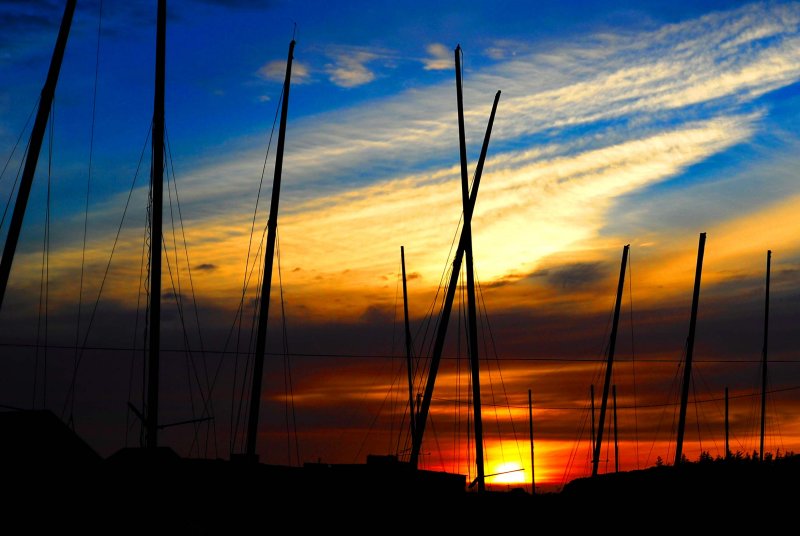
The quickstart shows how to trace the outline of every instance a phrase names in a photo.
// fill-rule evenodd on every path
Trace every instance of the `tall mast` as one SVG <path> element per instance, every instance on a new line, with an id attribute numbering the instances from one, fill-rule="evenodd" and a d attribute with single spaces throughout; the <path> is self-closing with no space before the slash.
<path id="1" fill-rule="evenodd" d="M 533 419 L 532 392 L 530 388 L 528 392 L 529 420 L 530 446 L 531 466 L 531 494 L 534 495 L 535 493 L 535 476 L 534 453 L 534 442 Z"/>
<path id="2" fill-rule="evenodd" d="M 614 440 L 615 466 L 615 472 L 619 472 L 619 459 L 618 436 L 617 404 L 616 389 L 616 385 L 612 385 L 613 414 Z"/>
<path id="3" fill-rule="evenodd" d="M 691 369 L 697 314 L 699 301 L 700 287 L 704 250 L 706 238 L 706 233 L 700 233 L 693 296 L 689 333 L 687 341 L 686 354 L 686 359 L 684 367 L 684 375 L 682 388 L 681 401 L 676 448 L 675 465 L 680 464 L 682 459 L 682 453 L 689 388 L 691 381 Z"/>
<path id="4" fill-rule="evenodd" d="M 456 252 L 438 327 L 426 385 L 422 401 L 418 408 L 417 431 L 416 440 L 413 445 L 410 460 L 412 467 L 417 468 L 420 451 L 438 369 L 440 362 L 449 320 L 465 249 L 465 238 L 463 227 Z M 464 214 L 464 222 L 470 222 L 476 201 L 494 119 L 501 92 L 497 91 L 487 127 L 481 152 L 476 170 L 468 207 Z"/>
<path id="5" fill-rule="evenodd" d="M 465 219 L 463 231 L 465 238 L 465 249 L 467 280 L 469 340 L 469 348 L 472 382 L 473 413 L 475 436 L 477 477 L 478 481 L 478 491 L 482 493 L 485 489 L 485 478 L 483 448 L 483 436 L 481 410 L 481 395 L 480 390 L 478 344 L 477 335 L 477 320 L 472 248 L 471 221 Z M 461 173 L 462 199 L 464 214 L 469 208 L 469 184 L 464 122 L 461 68 L 461 49 L 459 44 L 454 51 L 455 61 L 459 138 Z"/>
<path id="6" fill-rule="evenodd" d="M 612 371 L 618 327 L 622 296 L 629 249 L 629 245 L 624 245 L 618 283 L 612 327 L 610 338 L 603 391 L 597 433 L 597 439 L 594 447 L 592 477 L 598 475 L 598 466 L 601 449 L 610 383 L 612 378 Z"/>
<path id="7" fill-rule="evenodd" d="M 76 4 L 76 0 L 67 0 L 46 80 L 41 93 L 37 113 L 30 137 L 29 147 L 17 197 L 11 219 L 0 265 L 0 309 L 2 305 L 28 201 L 54 96 Z"/>
<path id="8" fill-rule="evenodd" d="M 409 399 L 410 430 L 413 444 L 416 433 L 416 423 L 414 406 L 413 379 L 414 375 L 412 357 L 412 340 L 409 323 L 408 302 L 405 264 L 404 255 L 404 246 L 401 247 L 402 284 L 403 288 L 404 318 L 405 336 L 406 354 L 408 381 Z"/>
<path id="9" fill-rule="evenodd" d="M 760 441 L 759 460 L 763 462 L 764 452 L 765 431 L 766 417 L 766 399 L 767 377 L 768 336 L 769 312 L 770 269 L 771 267 L 771 250 L 768 250 L 767 255 L 766 285 L 765 300 L 764 334 L 762 368 L 761 404 Z"/>
<path id="10" fill-rule="evenodd" d="M 594 464 L 594 449 L 596 445 L 596 436 L 595 403 L 595 399 L 594 384 L 590 384 L 590 395 L 591 417 L 590 447 L 592 451 L 593 462 Z"/>
<path id="11" fill-rule="evenodd" d="M 166 6 L 166 0 L 158 0 L 156 48 L 156 58 L 154 112 L 152 126 L 152 191 L 150 261 L 150 287 L 148 328 L 149 332 L 148 383 L 147 390 L 146 427 L 146 446 L 154 449 L 157 445 L 159 388 L 161 271 L 162 221 L 165 113 L 164 109 L 165 87 Z"/>
<path id="12" fill-rule="evenodd" d="M 725 458 L 727 461 L 730 457 L 729 438 L 729 391 L 727 385 L 725 388 L 725 446 Z"/>
<path id="13" fill-rule="evenodd" d="M 283 91 L 283 99 L 270 208 L 266 249 L 264 254 L 265 264 L 262 282 L 256 349 L 254 360 L 253 377 L 246 443 L 246 457 L 252 460 L 257 460 L 256 449 L 256 440 L 258 425 L 267 329 L 273 261 L 276 240 L 279 199 L 289 97 L 291 72 L 295 42 L 291 40 L 289 47 Z"/>

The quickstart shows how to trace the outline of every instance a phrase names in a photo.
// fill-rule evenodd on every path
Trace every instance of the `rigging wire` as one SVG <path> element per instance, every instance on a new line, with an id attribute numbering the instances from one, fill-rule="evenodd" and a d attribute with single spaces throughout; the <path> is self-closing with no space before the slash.
<path id="1" fill-rule="evenodd" d="M 401 421 L 396 437 L 394 431 L 396 409 L 399 405 L 398 399 L 402 388 L 398 380 L 398 388 L 389 410 L 391 416 L 389 422 L 390 428 L 390 432 L 388 437 L 389 445 L 387 452 L 392 452 L 392 448 L 393 438 L 397 437 L 398 446 L 402 434 L 402 421 L 405 415 L 405 411 L 401 417 Z M 391 337 L 391 349 L 390 354 L 394 356 L 396 353 L 396 333 L 398 324 L 397 319 L 398 314 L 397 309 L 400 281 L 402 277 L 402 273 L 400 273 L 398 278 L 396 278 L 395 293 L 392 324 Z M 393 369 L 396 359 L 392 357 Z"/>
<path id="2" fill-rule="evenodd" d="M 5 219 L 12 200 L 15 189 L 23 170 L 24 165 L 30 144 L 30 139 L 29 137 L 24 151 L 21 157 L 16 176 L 11 188 L 9 192 L 9 196 L 4 208 L 2 218 L 0 218 L 0 230 L 2 230 L 4 225 Z M 0 175 L 0 183 L 7 169 L 20 142 L 26 131 L 34 112 L 38 107 L 40 100 L 40 96 L 30 112 L 25 124 L 18 137 L 6 162 Z"/>
<path id="3" fill-rule="evenodd" d="M 211 395 L 211 387 L 206 356 L 204 351 L 205 347 L 202 334 L 196 295 L 188 249 L 188 243 L 186 237 L 185 228 L 179 196 L 177 181 L 171 149 L 171 142 L 165 126 L 166 150 L 172 179 L 171 183 L 175 193 L 175 203 L 177 208 L 184 255 L 186 264 L 194 318 L 197 329 L 199 346 L 205 384 L 208 391 L 207 396 L 203 397 L 202 385 L 197 377 L 196 365 L 192 356 L 192 365 L 195 370 L 196 379 L 203 403 L 202 417 L 210 417 L 207 430 L 213 430 L 213 434 L 206 435 L 205 455 L 208 456 L 208 445 L 209 435 L 214 435 L 214 452 L 218 455 L 215 412 Z M 175 226 L 171 194 L 168 181 L 168 187 L 173 233 L 173 242 L 175 250 L 175 257 L 178 286 L 178 294 L 179 310 L 182 310 L 183 296 L 181 288 L 179 263 L 177 249 Z M 181 321 L 185 339 L 187 332 L 182 312 Z"/>
<path id="4" fill-rule="evenodd" d="M 80 327 L 82 315 L 83 295 L 86 250 L 88 230 L 88 221 L 93 161 L 94 140 L 96 120 L 96 110 L 100 57 L 100 48 L 103 0 L 98 2 L 98 15 L 97 38 L 95 61 L 95 72 L 93 88 L 92 108 L 87 179 L 84 210 L 84 219 L 81 255 L 81 265 L 79 281 L 77 315 L 76 319 L 75 340 L 73 358 L 73 370 L 77 370 L 80 336 Z M 74 411 L 75 397 L 72 397 L 70 412 L 70 422 L 74 417 Z"/>
<path id="5" fill-rule="evenodd" d="M 699 413 L 699 406 L 697 403 L 696 382 L 693 373 L 691 380 L 691 385 L 693 402 L 692 403 L 694 407 L 696 415 L 696 423 L 698 438 L 698 440 L 701 456 L 703 452 L 702 438 L 700 423 L 701 421 Z"/>
<path id="6" fill-rule="evenodd" d="M 711 387 L 703 374 L 701 367 L 696 367 L 697 376 L 709 395 L 713 393 Z M 717 453 L 721 452 L 725 448 L 721 449 L 714 439 L 714 435 L 710 428 L 709 418 L 708 417 L 702 420 L 705 424 L 712 442 Z M 711 409 L 716 411 L 716 415 L 724 420 L 724 408 L 721 408 L 718 403 L 714 403 Z M 694 394 L 695 398 L 695 405 L 697 409 L 696 394 Z M 701 452 L 702 454 L 702 447 Z"/>
<path id="7" fill-rule="evenodd" d="M 666 408 L 673 407 L 673 412 L 672 429 L 675 429 L 675 418 L 676 420 L 675 410 L 678 404 L 668 402 L 662 406 L 665 410 L 660 413 L 658 422 L 656 427 L 656 431 L 647 456 L 645 460 L 645 466 L 649 466 L 649 461 L 659 435 L 666 411 Z M 673 400 L 673 396 L 677 396 L 677 389 L 681 367 L 682 360 L 676 368 L 666 398 L 668 401 Z M 684 345 L 684 356 L 685 354 L 687 341 Z M 642 408 L 647 406 L 640 405 L 638 407 Z M 668 450 L 671 443 L 671 439 L 668 445 Z M 666 455 L 669 456 L 669 449 Z"/>
<path id="8" fill-rule="evenodd" d="M 67 406 L 74 394 L 77 380 L 78 368 L 84 355 L 87 345 L 88 339 L 99 305 L 100 299 L 102 295 L 116 248 L 118 243 L 134 189 L 136 183 L 152 128 L 152 121 L 149 126 L 146 138 L 128 195 L 112 247 L 103 275 L 95 302 L 93 306 L 85 336 L 84 337 L 77 363 L 74 369 L 70 383 L 62 409 L 62 420 L 66 412 Z"/>
<path id="9" fill-rule="evenodd" d="M 127 409 L 126 414 L 126 423 L 125 442 L 126 448 L 128 445 L 128 435 L 130 428 L 130 417 L 132 412 L 130 407 L 133 402 L 133 382 L 137 350 L 135 343 L 138 334 L 138 330 L 141 308 L 141 298 L 143 294 L 143 289 L 146 284 L 145 279 L 147 275 L 145 272 L 145 266 L 149 264 L 145 260 L 148 255 L 147 251 L 148 233 L 148 225 L 146 224 L 143 232 L 142 249 L 140 256 L 140 261 L 139 284 L 137 294 L 136 312 L 133 333 L 133 346 L 131 354 L 129 373 Z M 144 423 L 139 421 L 140 427 L 140 446 L 144 445 Z M 145 381 L 143 376 L 142 383 L 144 389 Z M 142 401 L 145 400 L 143 391 L 142 396 Z"/>
<path id="10" fill-rule="evenodd" d="M 249 267 L 252 250 L 253 238 L 262 188 L 266 171 L 266 167 L 276 126 L 284 95 L 282 86 L 269 136 L 257 192 L 250 232 L 247 251 L 240 304 L 234 319 L 232 329 L 238 324 L 236 344 L 237 358 L 234 365 L 234 378 L 232 384 L 234 392 L 231 398 L 231 427 L 233 431 L 234 415 L 233 405 L 235 400 L 236 379 L 238 372 L 238 356 L 241 334 L 245 300 L 250 280 L 252 276 L 252 271 Z M 238 429 L 242 403 L 240 399 L 239 410 L 236 420 Z M 231 437 L 231 453 L 235 447 L 234 433 Z M 259 257 L 257 253 L 252 265 L 254 270 Z M 263 234 L 259 244 L 259 251 L 264 240 Z M 245 369 L 244 377 L 248 376 Z M 248 365 L 246 361 L 245 368 L 246 370 Z"/>
<path id="11" fill-rule="evenodd" d="M 633 277 L 632 270 L 632 255 L 629 248 L 628 260 L 629 306 L 630 334 L 631 338 L 631 360 L 633 387 L 633 403 L 634 425 L 634 434 L 636 453 L 636 467 L 640 470 L 640 459 L 639 440 L 637 403 L 638 399 L 637 394 L 636 369 L 636 360 L 633 313 L 634 309 L 633 300 L 632 281 Z"/>
<path id="12" fill-rule="evenodd" d="M 508 402 L 509 398 L 502 372 L 500 365 L 500 360 L 497 351 L 497 347 L 488 314 L 488 309 L 486 305 L 485 295 L 481 284 L 476 275 L 476 283 L 478 287 L 480 302 L 482 305 L 483 317 L 482 322 L 485 319 L 487 329 L 500 380 L 503 391 L 503 395 L 506 401 L 506 406 L 508 410 L 509 420 L 511 424 L 512 432 L 517 448 L 519 461 L 522 465 L 523 458 L 515 423 L 511 411 L 511 406 Z M 487 339 L 484 334 L 484 341 Z M 486 352 L 488 362 L 488 351 L 487 354 Z"/>
<path id="13" fill-rule="evenodd" d="M 276 251 L 279 285 L 282 324 L 282 333 L 284 360 L 285 390 L 288 387 L 289 400 L 290 404 L 292 428 L 294 432 L 295 453 L 298 467 L 301 463 L 299 439 L 297 428 L 296 411 L 293 384 L 291 362 L 288 343 L 288 337 L 287 320 L 285 309 L 284 288 L 282 282 L 281 255 L 280 248 L 280 239 L 277 227 L 276 228 Z M 286 422 L 287 430 L 287 440 L 289 436 L 289 413 L 287 408 Z M 289 441 L 289 458 L 291 461 L 291 445 Z"/>
<path id="14" fill-rule="evenodd" d="M 47 175 L 45 216 L 43 236 L 38 315 L 36 336 L 37 346 L 41 339 L 42 322 L 44 326 L 44 337 L 45 346 L 43 350 L 43 377 L 42 388 L 43 394 L 42 407 L 46 407 L 47 383 L 47 364 L 48 350 L 47 346 L 48 332 L 49 274 L 50 232 L 52 171 L 55 119 L 55 99 L 51 105 L 51 120 L 49 124 L 48 160 Z M 32 405 L 35 410 L 38 375 L 39 350 L 38 345 L 35 354 L 33 399 Z"/>

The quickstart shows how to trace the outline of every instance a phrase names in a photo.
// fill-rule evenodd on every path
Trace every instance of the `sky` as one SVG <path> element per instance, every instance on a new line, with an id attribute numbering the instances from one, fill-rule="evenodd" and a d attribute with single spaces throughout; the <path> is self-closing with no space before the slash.
<path id="1" fill-rule="evenodd" d="M 160 440 L 185 456 L 227 457 L 241 451 L 253 323 L 278 134 L 278 113 L 289 42 L 295 40 L 258 452 L 269 463 L 362 463 L 368 453 L 408 456 L 408 389 L 403 348 L 400 246 L 405 248 L 411 324 L 418 361 L 414 391 L 423 391 L 432 336 L 462 217 L 454 49 L 461 45 L 468 171 L 475 170 L 494 95 L 501 94 L 472 224 L 475 273 L 479 284 L 481 385 L 487 464 L 491 484 L 531 484 L 528 389 L 534 400 L 535 481 L 547 490 L 590 472 L 590 384 L 598 407 L 623 245 L 630 244 L 613 378 L 617 390 L 620 470 L 641 468 L 674 460 L 676 417 L 700 233 L 707 233 L 684 453 L 724 455 L 724 389 L 730 390 L 731 450 L 750 454 L 758 445 L 767 250 L 771 250 L 767 450 L 775 454 L 800 448 L 800 365 L 796 322 L 800 293 L 800 184 L 795 176 L 800 145 L 800 3 L 792 2 L 379 2 L 326 2 L 187 0 L 168 4 L 166 76 L 167 183 L 165 187 L 161 423 L 212 416 L 211 421 L 165 428 Z M 78 1 L 48 129 L 0 319 L 0 405 L 53 409 L 104 456 L 138 443 L 140 427 L 127 405 L 142 406 L 147 204 L 155 49 L 155 4 L 102 1 Z M 0 7 L 0 190 L 4 206 L 15 198 L 14 184 L 64 8 L 63 2 L 6 0 Z M 458 291 L 421 457 L 425 468 L 475 475 L 462 292 Z M 612 448 L 604 454 L 600 472 L 614 470 Z"/>

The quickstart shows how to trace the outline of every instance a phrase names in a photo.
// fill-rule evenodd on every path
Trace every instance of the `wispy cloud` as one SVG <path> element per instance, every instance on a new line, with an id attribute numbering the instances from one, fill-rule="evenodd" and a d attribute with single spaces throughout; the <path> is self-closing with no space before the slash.
<path id="1" fill-rule="evenodd" d="M 286 67 L 286 60 L 271 60 L 258 69 L 257 74 L 262 78 L 269 81 L 278 82 L 283 82 L 285 77 Z M 292 63 L 292 84 L 303 84 L 312 82 L 311 71 L 307 65 L 294 60 Z"/>
<path id="2" fill-rule="evenodd" d="M 371 51 L 350 47 L 336 47 L 331 55 L 333 62 L 326 65 L 325 70 L 328 75 L 331 82 L 341 87 L 350 88 L 366 84 L 374 80 L 376 75 L 374 71 L 369 68 L 367 64 L 383 57 L 383 55 Z"/>
<path id="3" fill-rule="evenodd" d="M 536 271 L 543 259 L 570 248 L 584 248 L 589 241 L 603 241 L 611 223 L 609 211 L 621 198 L 672 179 L 694 166 L 754 138 L 769 113 L 759 96 L 800 80 L 798 24 L 800 7 L 754 5 L 634 35 L 594 36 L 565 48 L 538 51 L 470 73 L 465 83 L 466 119 L 471 166 L 475 159 L 495 89 L 503 90 L 474 222 L 476 266 L 484 283 L 499 280 L 510 282 Z M 397 248 L 405 243 L 409 269 L 420 274 L 419 284 L 436 285 L 460 214 L 454 93 L 449 82 L 292 122 L 285 160 L 281 213 L 281 237 L 286 269 L 303 266 L 288 282 L 298 303 L 312 303 L 319 314 L 341 313 L 345 298 L 357 317 L 375 303 L 373 298 L 397 272 Z M 255 179 L 264 165 L 261 147 L 194 171 L 183 180 L 183 214 L 200 214 L 192 230 L 194 263 L 213 263 L 219 267 L 209 292 L 222 298 L 240 283 L 252 211 Z M 349 50 L 355 66 L 374 61 L 367 50 Z M 438 44 L 432 50 L 451 69 L 451 51 Z M 354 67 L 342 79 L 355 83 L 370 77 Z M 648 233 L 645 241 L 662 243 L 670 229 Z M 734 217 L 730 203 L 715 215 L 726 220 Z M 262 72 L 283 72 L 284 62 Z M 596 262 L 576 255 L 570 262 Z"/>
<path id="4" fill-rule="evenodd" d="M 422 60 L 425 70 L 444 70 L 453 68 L 453 58 L 452 51 L 448 49 L 445 45 L 438 43 L 434 43 L 427 46 L 426 49 L 428 56 Z"/>

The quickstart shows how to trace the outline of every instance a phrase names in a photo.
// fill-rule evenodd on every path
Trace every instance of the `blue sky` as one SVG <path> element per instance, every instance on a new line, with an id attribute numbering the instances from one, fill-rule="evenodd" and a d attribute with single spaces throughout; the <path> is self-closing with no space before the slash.
<path id="1" fill-rule="evenodd" d="M 653 314 L 687 306 L 698 233 L 709 232 L 704 282 L 717 320 L 731 303 L 755 304 L 761 291 L 765 250 L 772 249 L 777 299 L 788 323 L 800 288 L 800 227 L 795 216 L 800 205 L 797 160 L 800 138 L 800 2 L 311 2 L 186 0 L 168 5 L 166 122 L 193 266 L 199 295 L 217 313 L 235 310 L 245 269 L 249 234 L 268 139 L 279 100 L 289 40 L 296 38 L 280 219 L 282 258 L 289 314 L 299 326 L 319 326 L 332 319 L 356 324 L 392 318 L 400 244 L 414 276 L 412 311 L 421 318 L 434 295 L 461 212 L 452 49 L 463 47 L 465 110 L 470 169 L 474 167 L 495 91 L 502 93 L 473 226 L 477 276 L 491 292 L 487 306 L 500 314 L 552 314 L 596 315 L 607 310 L 621 246 L 630 242 L 637 269 L 634 287 L 640 305 Z M 98 2 L 79 2 L 58 87 L 53 136 L 53 212 L 63 220 L 52 232 L 51 286 L 68 288 L 53 305 L 74 301 L 74 281 L 80 258 L 96 64 L 98 68 L 88 235 L 90 274 L 101 273 L 148 131 L 152 110 L 155 3 L 103 2 L 98 56 Z M 0 144 L 4 164 L 41 90 L 63 7 L 62 2 L 11 0 L 0 5 Z M 45 143 L 23 235 L 14 303 L 25 309 L 25 296 L 37 291 L 48 149 Z M 137 272 L 147 184 L 143 174 L 133 188 L 133 203 L 118 255 L 121 267 L 106 291 L 117 305 L 132 302 L 125 278 Z M 18 151 L 0 182 L 0 192 L 8 197 L 19 160 Z M 748 315 L 707 334 L 710 349 Z M 267 159 L 264 192 L 269 190 L 275 142 Z M 787 355 L 797 337 L 787 333 L 777 345 Z M 262 196 L 256 221 L 263 228 L 268 203 Z M 667 347 L 652 347 L 651 356 L 666 355 Z M 225 324 L 209 313 L 210 323 Z"/>

